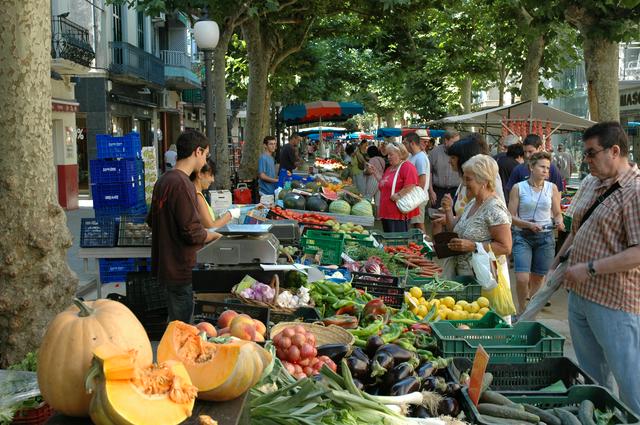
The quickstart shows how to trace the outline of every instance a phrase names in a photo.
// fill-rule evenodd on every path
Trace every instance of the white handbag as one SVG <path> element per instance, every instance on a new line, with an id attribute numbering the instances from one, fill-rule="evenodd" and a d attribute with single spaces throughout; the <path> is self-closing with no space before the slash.
<path id="1" fill-rule="evenodd" d="M 416 185 L 413 189 L 396 201 L 396 205 L 403 214 L 406 214 L 417 208 L 428 201 L 428 198 L 423 188 Z M 400 169 L 404 163 L 404 160 L 398 167 L 395 174 L 392 185 L 391 196 L 395 194 L 396 183 Z"/>

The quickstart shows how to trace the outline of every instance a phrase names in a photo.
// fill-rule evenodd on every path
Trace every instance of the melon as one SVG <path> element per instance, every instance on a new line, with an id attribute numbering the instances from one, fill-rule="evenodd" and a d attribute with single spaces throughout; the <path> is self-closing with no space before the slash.
<path id="1" fill-rule="evenodd" d="M 329 208 L 328 203 L 318 195 L 308 197 L 306 201 L 306 209 L 310 211 L 323 212 L 327 212 Z"/>
<path id="2" fill-rule="evenodd" d="M 373 216 L 373 209 L 372 204 L 365 200 L 362 200 L 357 203 L 353 206 L 351 210 L 351 214 L 357 216 Z"/>
<path id="3" fill-rule="evenodd" d="M 284 207 L 288 209 L 293 209 L 304 210 L 306 202 L 304 196 L 294 193 L 288 193 L 283 200 Z"/>
<path id="4" fill-rule="evenodd" d="M 331 203 L 329 207 L 329 212 L 336 214 L 345 215 L 349 215 L 351 211 L 351 207 L 348 202 L 347 202 L 343 200 L 336 200 Z"/>

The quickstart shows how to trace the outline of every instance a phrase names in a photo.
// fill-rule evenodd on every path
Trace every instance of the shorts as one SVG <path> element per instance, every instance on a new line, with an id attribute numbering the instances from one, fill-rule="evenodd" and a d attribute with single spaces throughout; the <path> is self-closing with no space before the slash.
<path id="1" fill-rule="evenodd" d="M 541 232 L 537 233 L 525 230 L 526 231 L 513 231 L 513 241 L 512 254 L 516 273 L 532 273 L 542 276 L 546 275 L 549 270 L 555 255 L 555 241 L 553 232 Z"/>
<path id="2" fill-rule="evenodd" d="M 423 204 L 419 207 L 419 214 L 416 216 L 411 218 L 409 222 L 411 223 L 409 224 L 424 224 L 425 222 L 425 214 L 427 207 L 427 203 Z"/>

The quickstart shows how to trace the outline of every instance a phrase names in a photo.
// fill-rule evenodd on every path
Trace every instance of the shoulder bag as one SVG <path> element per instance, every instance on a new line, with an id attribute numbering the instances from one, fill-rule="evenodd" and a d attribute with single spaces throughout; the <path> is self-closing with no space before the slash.
<path id="1" fill-rule="evenodd" d="M 426 203 L 428 199 L 424 189 L 416 185 L 409 192 L 396 201 L 396 205 L 403 214 L 406 214 L 417 208 L 421 205 Z M 403 161 L 398 167 L 395 173 L 392 185 L 391 196 L 395 194 L 397 179 L 401 168 L 405 161 Z"/>

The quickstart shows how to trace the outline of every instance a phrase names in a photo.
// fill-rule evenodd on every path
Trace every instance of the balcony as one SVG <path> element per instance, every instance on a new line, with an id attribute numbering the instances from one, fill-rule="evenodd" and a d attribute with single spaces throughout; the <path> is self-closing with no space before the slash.
<path id="1" fill-rule="evenodd" d="M 635 81 L 640 80 L 640 43 L 636 42 L 627 43 L 620 46 L 620 53 L 619 58 L 620 64 L 619 71 L 619 79 L 622 81 L 626 81 L 630 80 Z"/>
<path id="2" fill-rule="evenodd" d="M 90 66 L 91 62 L 95 57 L 95 53 L 90 43 L 89 35 L 89 31 L 80 25 L 75 23 L 64 17 L 52 17 L 52 23 L 51 54 L 55 70 L 64 72 L 68 71 L 81 73 L 86 72 L 86 68 Z"/>
<path id="3" fill-rule="evenodd" d="M 182 102 L 189 103 L 195 105 L 203 105 L 205 101 L 205 94 L 203 89 L 187 89 L 182 91 Z"/>
<path id="4" fill-rule="evenodd" d="M 165 70 L 162 60 L 151 54 L 137 47 L 125 42 L 110 42 L 111 62 L 109 69 L 112 78 L 125 83 L 150 85 L 158 87 L 164 86 L 165 82 Z"/>
<path id="5" fill-rule="evenodd" d="M 161 50 L 160 55 L 165 67 L 165 82 L 167 88 L 180 90 L 191 89 L 196 89 L 201 87 L 201 80 L 192 70 L 192 62 L 191 57 L 182 51 Z"/>

